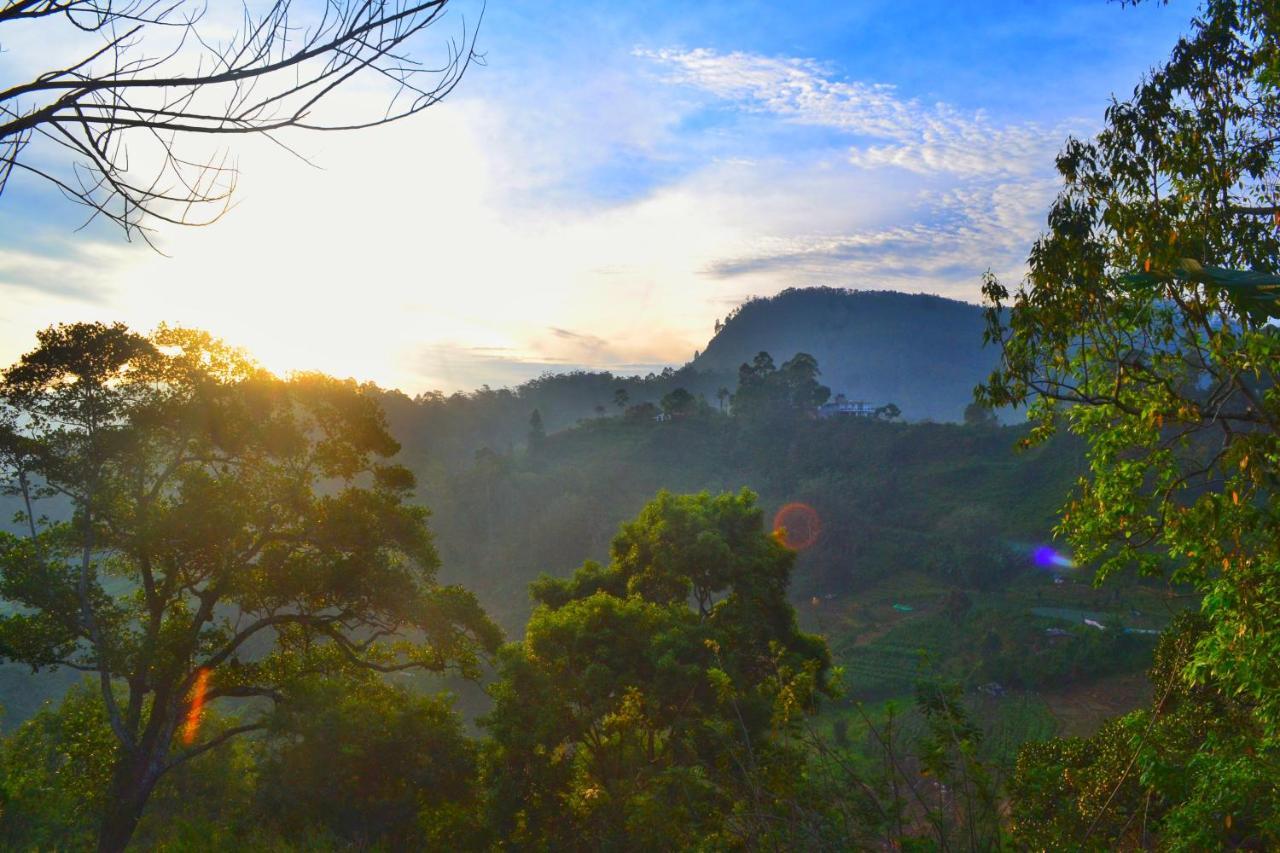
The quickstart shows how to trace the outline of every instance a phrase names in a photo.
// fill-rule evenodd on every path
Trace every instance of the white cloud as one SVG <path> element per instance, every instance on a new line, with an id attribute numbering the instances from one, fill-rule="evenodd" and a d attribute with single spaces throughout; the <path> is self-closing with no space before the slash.
<path id="1" fill-rule="evenodd" d="M 821 178 L 850 194 L 851 205 L 872 204 L 876 215 L 842 223 L 834 200 L 820 195 L 810 214 L 764 233 L 745 250 L 714 259 L 703 271 L 712 278 L 739 281 L 742 287 L 764 289 L 783 276 L 797 283 L 828 283 L 924 290 L 974 299 L 979 277 L 987 268 L 1012 279 L 1022 275 L 1027 251 L 1039 230 L 1058 183 L 1053 174 L 1053 158 L 1068 133 L 1082 129 L 1083 121 L 1062 121 L 1049 128 L 1034 122 L 999 123 L 982 111 L 967 112 L 946 103 L 927 104 L 900 96 L 893 85 L 837 79 L 826 66 L 809 59 L 697 50 L 636 50 L 636 55 L 662 67 L 667 84 L 698 90 L 749 114 L 776 117 L 784 122 L 834 130 L 849 170 L 827 169 Z M 797 199 L 816 198 L 796 191 Z"/>
<path id="2" fill-rule="evenodd" d="M 849 150 L 850 163 L 868 169 L 890 166 L 924 174 L 947 173 L 965 177 L 1026 176 L 1041 172 L 1066 133 L 1065 124 L 1048 129 L 1033 123 L 999 125 L 982 112 L 966 114 L 947 104 L 926 105 L 899 97 L 892 85 L 833 79 L 822 65 L 809 59 L 769 57 L 740 52 L 720 53 L 706 49 L 682 50 L 636 51 L 668 70 L 667 81 L 692 86 L 755 111 L 774 114 L 792 122 L 836 129 L 860 138 Z"/>
<path id="3" fill-rule="evenodd" d="M 984 117 L 903 99 L 889 86 L 835 80 L 813 61 L 696 51 L 622 55 L 623 66 L 603 68 L 592 85 L 537 104 L 535 87 L 481 99 L 460 93 L 413 120 L 375 132 L 290 139 L 323 168 L 320 172 L 259 141 L 239 145 L 239 206 L 210 229 L 164 231 L 161 246 L 170 257 L 131 251 L 107 256 L 53 247 L 0 245 L 1 364 L 29 347 L 35 329 L 54 321 L 120 318 L 142 329 L 163 321 L 198 325 L 250 349 L 274 369 L 308 368 L 371 379 L 412 392 L 507 384 L 552 368 L 594 366 L 629 373 L 687 359 L 705 344 L 715 318 L 744 297 L 807 284 L 902 288 L 974 299 L 982 269 L 1017 273 L 1052 191 L 1050 141 L 1040 142 L 1031 125 L 999 126 Z M 683 121 L 706 108 L 707 95 L 752 114 L 780 144 L 763 147 L 739 128 L 690 129 Z M 620 196 L 604 196 L 592 179 L 595 170 L 630 166 L 634 157 L 681 167 L 637 182 Z M 790 145 L 797 124 L 836 129 L 838 146 Z M 640 72 L 656 62 L 668 72 L 665 82 Z M 377 97 L 353 89 L 348 98 Z"/>

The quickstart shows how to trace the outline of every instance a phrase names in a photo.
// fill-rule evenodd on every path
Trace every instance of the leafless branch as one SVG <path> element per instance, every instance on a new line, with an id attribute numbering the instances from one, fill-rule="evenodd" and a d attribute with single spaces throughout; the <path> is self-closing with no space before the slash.
<path id="1" fill-rule="evenodd" d="M 449 95 L 478 56 L 474 49 L 475 28 L 462 21 L 459 36 L 445 41 L 443 60 L 431 66 L 413 56 L 418 36 L 442 18 L 451 0 L 327 0 L 316 9 L 295 11 L 293 0 L 272 0 L 256 13 L 246 8 L 238 28 L 228 40 L 215 40 L 206 7 L 195 0 L 9 0 L 0 4 L 0 24 L 53 27 L 60 22 L 101 41 L 76 60 L 0 90 L 0 194 L 17 171 L 51 183 L 67 198 L 90 209 L 89 222 L 101 216 L 149 243 L 156 224 L 208 225 L 227 213 L 239 170 L 226 150 L 192 156 L 181 154 L 190 136 L 262 136 L 294 152 L 278 135 L 289 130 L 353 130 L 387 124 L 418 113 Z M 366 115 L 332 115 L 324 107 L 336 90 L 360 78 L 376 83 L 388 92 Z M 31 153 L 39 147 L 71 158 L 64 173 Z"/>

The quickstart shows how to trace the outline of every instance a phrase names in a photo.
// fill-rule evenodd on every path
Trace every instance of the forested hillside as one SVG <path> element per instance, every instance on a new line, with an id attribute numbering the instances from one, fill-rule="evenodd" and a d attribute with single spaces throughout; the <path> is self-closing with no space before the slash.
<path id="1" fill-rule="evenodd" d="M 318 4 L 274 3 L 206 21 L 200 3 L 0 3 L 6 48 L 28 28 L 58 46 L 54 21 L 105 43 L 46 69 L 41 51 L 3 51 L 27 82 L 0 88 L 0 191 L 24 200 L 19 265 L 0 263 L 0 290 L 20 288 L 11 331 L 40 327 L 0 376 L 0 850 L 51 850 L 924 851 L 1280 850 L 1280 21 L 1274 0 L 1205 0 L 1164 64 L 1144 74 L 1129 101 L 1112 98 L 1095 135 L 1056 142 L 1071 83 L 1102 72 L 1106 47 L 1145 63 L 1138 40 L 1106 38 L 1081 10 L 907 10 L 898 30 L 927 64 L 879 81 L 828 65 L 823 52 L 754 54 L 753 49 L 847 41 L 867 68 L 892 69 L 902 50 L 875 50 L 896 16 L 858 42 L 828 8 L 719 10 L 704 47 L 675 48 L 617 3 L 553 20 L 607 19 L 629 63 L 655 63 L 665 73 L 618 75 L 592 36 L 588 75 L 526 14 L 516 39 L 556 65 L 510 67 L 567 88 L 562 100 L 533 85 L 514 92 L 539 138 L 482 100 L 440 124 L 414 164 L 446 167 L 461 182 L 427 189 L 414 170 L 369 158 L 358 204 L 341 181 L 288 183 L 293 200 L 202 268 L 146 265 L 99 245 L 96 220 L 168 249 L 161 225 L 212 224 L 233 208 L 234 160 L 187 160 L 187 136 L 262 134 L 294 151 L 292 129 L 356 130 L 411 116 L 449 94 L 479 57 L 465 31 L 434 64 L 408 44 L 455 0 Z M 513 388 L 412 397 L 343 375 L 430 377 L 434 359 L 513 376 L 511 341 L 555 364 L 636 364 L 688 335 L 690 296 L 706 313 L 756 280 L 767 294 L 736 307 L 688 364 L 649 375 L 548 374 Z M 27 209 L 30 177 L 89 207 L 87 243 L 48 244 Z M 549 176 L 585 157 L 594 184 L 529 182 L 506 165 L 477 182 L 456 155 L 479 156 L 496 134 Z M 955 291 L 981 271 L 982 309 L 935 296 L 825 288 L 778 290 L 806 271 Z M 335 86 L 366 70 L 396 93 L 370 120 L 317 108 Z M 1069 36 L 1081 44 L 1056 54 L 1089 71 L 1011 87 L 1031 53 Z M 636 128 L 560 148 L 579 99 Z M 1062 184 L 1028 251 L 1023 240 L 1051 162 Z M 959 106 L 956 91 L 998 91 L 1000 110 Z M 238 322 L 260 328 L 258 355 L 229 343 Z M 1011 60 L 997 76 L 962 72 L 995 55 Z M 60 167 L 40 138 L 52 132 L 73 158 Z M 462 202 L 405 208 L 387 193 Z M 805 168 L 778 143 L 799 128 Z M 131 326 L 162 316 L 191 317 L 198 325 Z M 48 322 L 114 310 L 128 320 Z M 130 157 L 135 131 L 160 148 Z M 929 36 L 969 49 L 965 64 Z"/>
<path id="2" fill-rule="evenodd" d="M 975 386 L 986 378 L 994 364 L 993 354 L 982 347 L 983 316 L 978 306 L 928 295 L 826 288 L 790 289 L 774 297 L 750 299 L 726 319 L 702 353 L 685 365 L 644 376 L 622 376 L 603 371 L 580 371 L 545 375 L 508 389 L 481 388 L 467 393 L 427 393 L 413 399 L 392 391 L 383 399 L 395 432 L 407 441 L 409 453 L 422 453 L 418 467 L 456 470 L 469 464 L 474 453 L 483 448 L 508 454 L 526 443 L 531 414 L 537 410 L 546 430 L 554 431 L 648 402 L 657 405 L 665 395 L 680 387 L 718 409 L 727 409 L 738 380 L 738 368 L 764 350 L 784 360 L 801 351 L 813 355 L 822 367 L 821 381 L 833 393 L 880 405 L 895 403 L 906 421 L 960 422 Z M 1016 423 L 1019 413 L 1007 412 L 1003 416 Z"/>
<path id="3" fill-rule="evenodd" d="M 787 289 L 773 297 L 751 299 L 730 313 L 704 350 L 688 365 L 695 370 L 716 373 L 733 370 L 762 350 L 776 354 L 809 353 L 823 366 L 822 381 L 834 392 L 879 405 L 890 402 L 897 404 L 907 420 L 959 421 L 976 385 L 985 380 L 996 361 L 992 351 L 982 349 L 983 317 L 979 306 L 932 295 L 820 287 Z"/>
<path id="4" fill-rule="evenodd" d="M 1049 540 L 1054 515 L 1083 461 L 1072 441 L 1022 454 L 1011 451 L 1025 429 L 896 423 L 859 419 L 796 420 L 763 424 L 711 412 L 667 422 L 608 416 L 548 436 L 537 449 L 509 454 L 483 450 L 463 470 L 445 474 L 421 471 L 420 493 L 432 512 L 446 576 L 476 591 L 489 610 L 510 630 L 518 633 L 530 606 L 524 587 L 541 573 L 559 574 L 587 558 L 603 559 L 618 525 L 664 488 L 677 492 L 756 490 L 770 514 L 791 501 L 812 506 L 821 520 L 822 534 L 799 558 L 794 584 L 799 601 L 815 595 L 852 595 L 889 576 L 919 571 L 960 586 L 986 586 L 1032 569 L 1031 551 Z M 404 444 L 410 457 L 429 440 L 408 436 Z"/>

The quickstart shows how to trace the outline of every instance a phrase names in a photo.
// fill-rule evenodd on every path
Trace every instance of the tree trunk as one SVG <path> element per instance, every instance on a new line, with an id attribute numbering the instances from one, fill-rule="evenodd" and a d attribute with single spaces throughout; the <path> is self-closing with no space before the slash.
<path id="1" fill-rule="evenodd" d="M 136 799 L 132 798 L 122 800 L 112 799 L 107 805 L 98 840 L 98 853 L 120 853 L 125 850 L 136 828 L 142 814 L 143 802 Z"/>
<path id="2" fill-rule="evenodd" d="M 126 848 L 135 830 L 141 816 L 141 804 L 129 803 L 113 803 L 108 805 L 108 810 L 104 818 L 99 836 L 98 845 L 98 853 L 122 853 Z"/>
<path id="3" fill-rule="evenodd" d="M 143 758 L 126 758 L 122 759 L 116 770 L 108 795 L 98 841 L 98 853 L 120 853 L 126 849 L 138 824 L 154 784 L 150 768 L 152 763 Z"/>

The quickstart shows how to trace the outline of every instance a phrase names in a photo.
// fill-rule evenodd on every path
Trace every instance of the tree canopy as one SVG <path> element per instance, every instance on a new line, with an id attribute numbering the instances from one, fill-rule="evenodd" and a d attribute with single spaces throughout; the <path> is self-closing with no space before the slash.
<path id="1" fill-rule="evenodd" d="M 522 641 L 503 650 L 493 710 L 485 724 L 494 739 L 488 772 L 495 793 L 493 825 L 519 845 L 563 849 L 657 849 L 704 844 L 750 844 L 763 838 L 776 795 L 798 771 L 797 758 L 787 748 L 784 733 L 827 689 L 828 654 L 823 640 L 799 631 L 786 592 L 794 555 L 766 532 L 753 494 L 677 495 L 662 493 L 615 537 L 609 566 L 588 562 L 569 579 L 543 578 L 531 587 L 537 607 Z"/>
<path id="2" fill-rule="evenodd" d="M 821 373 L 816 358 L 800 351 L 778 369 L 769 353 L 760 351 L 751 362 L 742 364 L 739 369 L 738 386 L 732 398 L 733 414 L 756 419 L 766 419 L 811 412 L 830 397 L 830 389 L 818 383 L 817 378 Z"/>
<path id="3" fill-rule="evenodd" d="M 407 469 L 384 461 L 398 450 L 375 402 L 353 384 L 313 374 L 280 380 L 204 333 L 165 327 L 146 337 L 119 325 L 77 324 L 43 330 L 38 347 L 4 372 L 0 385 L 4 477 L 24 502 L 28 535 L 0 537 L 0 597 L 21 606 L 0 617 L 0 656 L 36 667 L 67 667 L 94 673 L 117 749 L 100 845 L 111 850 L 125 845 L 157 780 L 172 767 L 266 723 L 251 718 L 204 739 L 198 727 L 203 707 L 228 698 L 283 703 L 303 676 L 417 669 L 476 674 L 483 655 L 496 648 L 500 636 L 469 592 L 435 583 L 438 562 L 423 509 L 408 502 L 414 481 Z M 62 496 L 75 509 L 71 520 L 50 523 L 38 514 L 40 498 Z"/>
<path id="4" fill-rule="evenodd" d="M 1102 577 L 1128 568 L 1191 585 L 1202 595 L 1206 622 L 1186 656 L 1178 677 L 1237 698 L 1259 731 L 1258 748 L 1241 755 L 1222 726 L 1239 727 L 1210 715 L 1183 759 L 1222 779 L 1276 772 L 1273 747 L 1280 732 L 1280 590 L 1274 568 L 1280 560 L 1280 496 L 1275 488 L 1280 446 L 1280 396 L 1276 386 L 1280 339 L 1256 283 L 1275 273 L 1280 244 L 1275 193 L 1280 174 L 1280 100 L 1275 15 L 1270 3 L 1212 1 L 1165 65 L 1107 111 L 1106 126 L 1094 141 L 1070 140 L 1056 162 L 1065 184 L 1048 217 L 1048 232 L 1032 247 L 1029 275 L 1015 293 L 988 277 L 988 338 L 1001 348 L 1002 363 L 979 394 L 986 405 L 1029 404 L 1041 439 L 1063 421 L 1088 440 L 1090 469 L 1062 517 L 1060 529 L 1074 547 L 1077 561 L 1099 563 Z M 1239 845 L 1262 829 L 1239 814 L 1225 825 L 1224 844 Z M 1141 762 L 1142 735 L 1116 731 L 1116 747 L 1135 757 L 1142 779 L 1154 772 Z M 1212 791 L 1188 786 L 1174 795 L 1206 806 Z M 1117 792 L 1134 775 L 1122 764 L 1106 782 Z M 1165 843 L 1178 844 L 1180 829 L 1171 827 Z"/>

